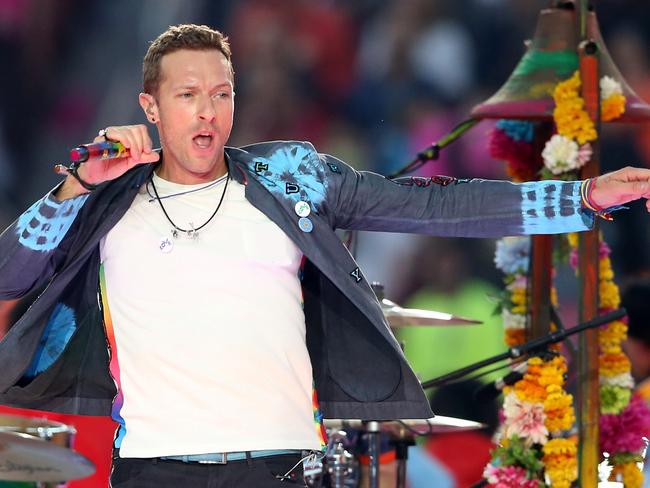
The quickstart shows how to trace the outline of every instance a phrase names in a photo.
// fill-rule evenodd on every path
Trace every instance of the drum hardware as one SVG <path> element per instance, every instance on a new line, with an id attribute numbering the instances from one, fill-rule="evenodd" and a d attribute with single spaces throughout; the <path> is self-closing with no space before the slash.
<path id="1" fill-rule="evenodd" d="M 328 443 L 324 457 L 319 458 L 315 456 L 307 460 L 303 468 L 306 485 L 312 488 L 320 488 L 324 486 L 332 488 L 354 488 L 358 487 L 359 471 L 358 463 L 353 455 L 345 449 L 345 444 L 347 439 L 345 431 L 337 430 L 332 430 L 327 433 Z"/>
<path id="2" fill-rule="evenodd" d="M 395 447 L 397 467 L 397 475 L 396 484 L 397 488 L 404 487 L 406 486 L 406 472 L 408 456 L 408 447 L 416 445 L 414 437 L 410 438 L 404 437 L 403 438 L 393 439 L 389 443 Z"/>
<path id="3" fill-rule="evenodd" d="M 383 285 L 375 282 L 371 286 L 377 297 L 380 303 L 382 311 L 391 328 L 396 328 L 414 326 L 436 326 L 459 325 L 472 325 L 481 324 L 481 321 L 466 318 L 446 313 L 428 310 L 404 308 L 385 298 Z"/>
<path id="4" fill-rule="evenodd" d="M 15 432 L 24 433 L 55 444 L 62 447 L 71 448 L 73 439 L 76 431 L 73 427 L 62 423 L 40 418 L 25 417 L 17 415 L 2 414 L 0 417 L 0 432 Z"/>
<path id="5" fill-rule="evenodd" d="M 379 466 L 381 434 L 388 435 L 396 448 L 397 470 L 397 488 L 404 488 L 406 484 L 406 465 L 408 454 L 408 447 L 415 444 L 414 439 L 418 436 L 423 436 L 438 433 L 442 433 L 481 429 L 486 426 L 481 423 L 457 418 L 440 416 L 427 419 L 408 419 L 373 421 L 367 421 L 359 419 L 324 419 L 323 423 L 328 432 L 343 429 L 352 429 L 365 432 L 368 437 L 370 462 L 369 471 L 369 488 L 379 488 Z M 339 485 L 340 486 L 355 486 L 357 485 Z M 337 485 L 329 485 L 333 487 Z"/>
<path id="6" fill-rule="evenodd" d="M 612 311 L 600 315 L 586 322 L 581 323 L 569 329 L 559 330 L 556 331 L 511 348 L 505 352 L 474 363 L 436 378 L 421 383 L 422 389 L 434 388 L 460 379 L 486 367 L 507 360 L 524 358 L 529 355 L 546 351 L 549 345 L 561 342 L 571 335 L 595 328 L 613 321 L 618 320 L 625 316 L 626 312 L 624 308 L 619 308 Z"/>
<path id="7" fill-rule="evenodd" d="M 71 447 L 76 430 L 71 426 L 50 420 L 3 414 L 0 418 L 0 481 L 0 488 L 28 487 L 45 488 L 54 487 L 65 481 L 87 477 L 95 473 L 95 466 L 83 456 L 73 451 Z"/>
<path id="8" fill-rule="evenodd" d="M 336 431 L 328 434 L 328 450 L 326 455 L 327 463 L 327 472 L 329 476 L 330 484 L 331 488 L 339 488 L 356 487 L 358 480 L 358 464 L 353 455 L 346 450 L 344 444 L 346 437 L 346 431 Z"/>
<path id="9" fill-rule="evenodd" d="M 375 421 L 368 421 L 365 426 L 368 438 L 369 450 L 369 488 L 379 488 L 379 472 L 380 464 L 379 460 L 380 456 L 381 432 L 380 422 Z"/>

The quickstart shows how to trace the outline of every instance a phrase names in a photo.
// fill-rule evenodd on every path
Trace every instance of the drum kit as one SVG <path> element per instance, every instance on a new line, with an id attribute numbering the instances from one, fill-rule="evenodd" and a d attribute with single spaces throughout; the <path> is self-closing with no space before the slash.
<path id="1" fill-rule="evenodd" d="M 60 423 L 42 419 L 10 415 L 0 415 L 0 488 L 53 488 L 66 481 L 84 478 L 95 473 L 95 465 L 84 457 L 70 448 L 76 431 L 73 427 Z"/>
<path id="2" fill-rule="evenodd" d="M 328 445 L 323 457 L 310 459 L 304 466 L 305 481 L 309 487 L 354 488 L 367 485 L 361 481 L 361 469 L 356 457 L 351 453 L 347 432 L 361 433 L 368 439 L 369 468 L 366 482 L 369 488 L 379 488 L 379 461 L 381 436 L 387 437 L 395 448 L 397 469 L 396 486 L 402 488 L 406 487 L 406 468 L 408 448 L 415 444 L 416 437 L 451 432 L 479 429 L 485 426 L 477 422 L 449 417 L 438 416 L 428 419 L 403 419 L 376 421 L 369 421 L 357 419 L 325 419 L 324 423 L 328 436 Z M 0 488 L 54 488 L 67 481 L 79 479 L 92 475 L 95 471 L 93 463 L 82 455 L 72 450 L 72 441 L 76 432 L 74 428 L 64 424 L 47 420 L 13 415 L 0 415 Z M 414 326 L 465 325 L 478 324 L 482 322 L 435 311 L 403 308 L 383 297 L 383 289 L 378 285 L 372 285 L 378 296 L 385 316 L 391 328 Z"/>
<path id="3" fill-rule="evenodd" d="M 485 427 L 482 423 L 451 417 L 438 416 L 428 419 L 405 419 L 374 421 L 368 421 L 357 419 L 323 419 L 329 441 L 323 458 L 309 461 L 305 464 L 305 481 L 310 488 L 356 488 L 362 486 L 372 488 L 378 488 L 380 483 L 379 461 L 381 436 L 388 438 L 395 449 L 397 469 L 394 483 L 397 488 L 407 487 L 406 474 L 408 447 L 415 445 L 415 439 L 422 436 L 481 429 Z M 474 325 L 482 322 L 437 311 L 403 308 L 384 297 L 383 286 L 373 282 L 372 287 L 380 302 L 384 315 L 392 329 L 419 326 Z M 369 463 L 367 480 L 361 481 L 359 462 L 347 448 L 352 449 L 347 436 L 350 431 L 359 432 L 367 438 Z"/>

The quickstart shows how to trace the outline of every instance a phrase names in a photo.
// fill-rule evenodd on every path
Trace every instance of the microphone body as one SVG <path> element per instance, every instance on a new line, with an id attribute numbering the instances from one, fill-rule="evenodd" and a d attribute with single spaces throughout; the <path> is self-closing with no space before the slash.
<path id="1" fill-rule="evenodd" d="M 81 163 L 93 159 L 111 159 L 124 157 L 128 156 L 129 152 L 120 142 L 107 141 L 104 141 L 83 145 L 73 148 L 70 152 L 70 157 L 71 161 Z"/>

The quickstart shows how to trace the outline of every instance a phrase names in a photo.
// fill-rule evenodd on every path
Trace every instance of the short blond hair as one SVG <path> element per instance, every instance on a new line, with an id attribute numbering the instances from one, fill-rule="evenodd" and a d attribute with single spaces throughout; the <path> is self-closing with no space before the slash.
<path id="1" fill-rule="evenodd" d="M 182 49 L 195 50 L 216 50 L 222 53 L 229 63 L 231 75 L 234 82 L 234 72 L 231 59 L 231 51 L 228 39 L 224 34 L 205 25 L 186 24 L 171 26 L 151 43 L 143 60 L 143 89 L 145 93 L 156 95 L 161 81 L 161 60 L 165 55 Z"/>

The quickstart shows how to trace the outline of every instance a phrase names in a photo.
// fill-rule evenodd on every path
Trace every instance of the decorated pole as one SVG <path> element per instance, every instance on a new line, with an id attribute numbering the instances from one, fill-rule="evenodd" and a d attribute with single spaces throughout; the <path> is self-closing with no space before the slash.
<path id="1" fill-rule="evenodd" d="M 599 444 L 599 417 L 600 413 L 599 390 L 599 349 L 598 330 L 591 330 L 581 334 L 578 358 L 578 411 L 579 433 L 579 486 L 587 488 L 596 488 L 598 483 L 597 468 L 600 459 Z M 578 270 L 580 285 L 579 321 L 583 322 L 594 318 L 598 313 L 598 283 L 599 249 L 598 226 L 597 221 L 594 230 L 579 234 L 579 266 Z M 582 81 L 582 94 L 585 104 L 585 108 L 596 129 L 596 133 L 600 134 L 600 115 L 598 46 L 594 41 L 583 41 L 579 48 L 580 74 Z M 581 179 L 595 177 L 600 174 L 598 136 L 592 143 L 592 158 L 581 170 Z"/>
<path id="2" fill-rule="evenodd" d="M 530 276 L 531 280 L 530 292 L 531 318 L 526 332 L 527 340 L 531 340 L 550 333 L 551 311 L 551 301 L 553 245 L 553 235 L 533 235 L 531 246 L 531 271 Z M 542 150 L 553 131 L 552 123 L 539 123 L 535 129 L 533 141 L 532 157 L 536 160 L 530 164 L 534 167 L 542 165 Z"/>

